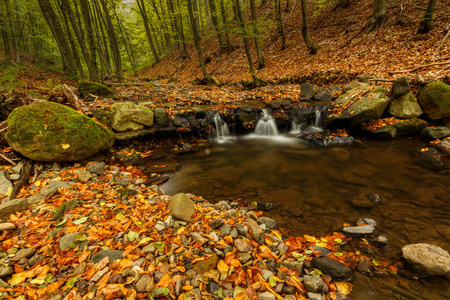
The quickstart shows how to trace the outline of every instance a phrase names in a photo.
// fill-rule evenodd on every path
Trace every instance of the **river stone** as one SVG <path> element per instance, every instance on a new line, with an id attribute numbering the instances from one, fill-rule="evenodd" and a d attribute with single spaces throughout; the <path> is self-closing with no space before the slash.
<path id="1" fill-rule="evenodd" d="M 136 283 L 136 291 L 141 293 L 146 292 L 150 292 L 153 288 L 153 282 L 152 277 L 148 274 L 143 274 Z"/>
<path id="2" fill-rule="evenodd" d="M 13 185 L 10 181 L 6 178 L 5 173 L 4 171 L 0 171 L 0 194 L 5 194 L 9 191 L 8 190 L 12 189 Z"/>
<path id="3" fill-rule="evenodd" d="M 85 97 L 91 94 L 99 96 L 107 96 L 116 97 L 112 91 L 111 89 L 104 85 L 96 82 L 82 80 L 78 82 L 78 89 L 80 93 L 83 97 Z"/>
<path id="4" fill-rule="evenodd" d="M 312 300 L 322 300 L 322 295 L 320 293 L 308 292 L 307 294 L 309 299 Z M 338 299 L 337 297 L 336 299 Z"/>
<path id="5" fill-rule="evenodd" d="M 407 77 L 402 77 L 397 79 L 396 79 L 392 88 L 392 98 L 396 99 L 397 98 L 410 92 L 409 78 Z"/>
<path id="6" fill-rule="evenodd" d="M 74 183 L 73 181 L 66 181 L 52 180 L 49 184 L 49 185 L 45 187 L 40 191 L 29 197 L 27 199 L 29 205 L 33 204 L 33 203 L 42 201 L 46 199 L 49 199 L 58 193 L 59 188 L 67 188 L 71 187 Z"/>
<path id="7" fill-rule="evenodd" d="M 204 237 L 199 233 L 198 232 L 195 232 L 191 233 L 191 236 L 194 241 L 202 245 L 208 242 L 208 239 Z"/>
<path id="8" fill-rule="evenodd" d="M 428 163 L 433 167 L 437 168 L 441 168 L 445 165 L 443 163 L 440 155 L 436 149 L 431 147 L 427 147 L 429 148 L 423 148 L 418 151 L 418 153 L 421 159 Z"/>
<path id="9" fill-rule="evenodd" d="M 267 227 L 265 228 L 274 229 L 278 229 L 278 224 L 276 220 L 266 217 L 262 217 L 258 219 L 257 223 L 259 224 L 263 224 Z"/>
<path id="10" fill-rule="evenodd" d="M 450 118 L 450 86 L 442 82 L 438 81 L 433 81 L 422 88 L 419 92 L 417 96 L 419 102 L 426 115 L 433 120 L 445 118 Z"/>
<path id="11" fill-rule="evenodd" d="M 89 162 L 86 167 L 86 171 L 87 171 L 91 173 L 99 175 L 99 176 L 103 174 L 104 173 L 105 163 L 103 162 L 96 162 L 92 161 L 94 162 Z"/>
<path id="12" fill-rule="evenodd" d="M 170 124 L 170 119 L 167 112 L 164 108 L 155 108 L 154 112 L 155 116 L 155 120 L 156 124 L 162 127 L 168 127 Z"/>
<path id="13" fill-rule="evenodd" d="M 321 91 L 320 91 L 312 97 L 313 102 L 314 101 L 323 102 L 329 102 L 334 100 L 336 98 L 328 92 L 324 90 L 323 90 Z"/>
<path id="14" fill-rule="evenodd" d="M 36 248 L 32 247 L 30 248 L 24 248 L 19 250 L 15 255 L 14 259 L 16 260 L 20 260 L 22 258 L 29 258 L 35 254 L 36 250 Z"/>
<path id="15" fill-rule="evenodd" d="M 349 83 L 349 84 L 342 88 L 342 92 L 343 94 L 348 92 L 349 91 L 353 89 L 360 88 L 365 88 L 369 86 L 365 83 L 357 81 L 353 81 Z"/>
<path id="16" fill-rule="evenodd" d="M 0 223 L 0 232 L 14 230 L 16 229 L 16 226 L 12 223 L 6 222 L 8 223 Z"/>
<path id="17" fill-rule="evenodd" d="M 4 266 L 0 267 L 0 278 L 5 278 L 10 276 L 15 273 L 14 272 L 13 268 L 9 266 Z"/>
<path id="18" fill-rule="evenodd" d="M 258 242 L 262 237 L 263 235 L 263 231 L 256 221 L 250 218 L 249 218 L 244 221 L 244 224 L 249 226 L 251 233 L 251 235 L 254 240 Z"/>
<path id="19" fill-rule="evenodd" d="M 253 251 L 253 246 L 248 243 L 243 239 L 236 239 L 233 241 L 234 245 L 239 252 L 249 252 Z"/>
<path id="20" fill-rule="evenodd" d="M 73 171 L 73 174 L 77 176 L 78 180 L 81 182 L 88 182 L 93 176 L 89 171 L 85 170 L 78 170 L 78 169 Z"/>
<path id="21" fill-rule="evenodd" d="M 97 263 L 104 258 L 107 257 L 109 258 L 109 262 L 112 262 L 118 259 L 122 259 L 123 257 L 123 251 L 117 250 L 105 250 L 101 251 L 91 257 L 91 262 L 96 263 Z"/>
<path id="22" fill-rule="evenodd" d="M 280 265 L 284 266 L 289 269 L 294 269 L 298 271 L 300 275 L 303 273 L 303 262 L 297 261 L 289 261 L 285 260 L 280 263 Z"/>
<path id="23" fill-rule="evenodd" d="M 303 278 L 303 283 L 305 287 L 305 289 L 309 292 L 318 292 L 322 291 L 323 287 L 323 282 L 320 276 L 321 275 L 315 275 L 311 276 L 309 275 L 305 275 Z"/>
<path id="24" fill-rule="evenodd" d="M 193 201 L 184 193 L 180 193 L 175 195 L 171 198 L 167 207 L 170 211 L 170 215 L 175 219 L 187 222 L 191 222 L 193 214 L 195 213 L 195 209 Z"/>
<path id="25" fill-rule="evenodd" d="M 308 83 L 302 83 L 301 86 L 301 98 L 304 99 L 310 99 L 316 94 L 319 92 L 319 88 L 317 85 Z"/>
<path id="26" fill-rule="evenodd" d="M 231 226 L 227 223 L 225 223 L 218 228 L 218 229 L 220 232 L 222 236 L 226 236 L 230 235 L 232 227 L 231 229 Z"/>
<path id="27" fill-rule="evenodd" d="M 315 257 L 312 261 L 313 265 L 323 273 L 329 275 L 336 280 L 342 280 L 347 281 L 352 279 L 352 270 L 347 266 L 338 261 L 328 257 Z"/>
<path id="28" fill-rule="evenodd" d="M 154 114 L 152 110 L 143 106 L 141 106 L 128 102 L 123 103 L 117 103 L 112 106 L 113 115 L 112 120 L 112 128 L 117 131 L 121 132 L 126 131 L 131 131 L 144 129 L 145 126 L 150 127 L 153 125 L 154 119 Z"/>
<path id="29" fill-rule="evenodd" d="M 407 264 L 413 271 L 425 276 L 436 276 L 445 275 L 450 273 L 450 256 L 448 252 L 441 248 L 435 245 L 422 243 L 417 244 L 412 244 L 402 247 L 402 254 L 403 258 Z"/>
<path id="30" fill-rule="evenodd" d="M 276 299 L 275 295 L 268 291 L 260 293 L 258 295 L 258 300 L 276 300 Z"/>
<path id="31" fill-rule="evenodd" d="M 8 117 L 9 125 L 5 137 L 8 142 L 14 150 L 33 160 L 42 161 L 75 161 L 87 158 L 99 152 L 109 149 L 114 143 L 114 135 L 111 131 L 79 112 L 69 107 L 57 103 L 46 101 L 35 101 L 32 104 L 15 109 Z"/>
<path id="32" fill-rule="evenodd" d="M 355 197 L 350 201 L 354 206 L 362 208 L 373 208 L 381 204 L 382 203 L 382 199 L 380 195 L 375 193 L 369 193 L 361 195 Z"/>
<path id="33" fill-rule="evenodd" d="M 194 271 L 198 274 L 202 274 L 208 271 L 215 269 L 219 261 L 218 255 L 214 253 L 207 259 L 199 262 L 194 265 Z"/>
<path id="34" fill-rule="evenodd" d="M 410 93 L 408 93 L 394 99 L 390 104 L 388 108 L 388 111 L 392 116 L 400 118 L 414 118 L 418 117 L 424 113 L 421 108 L 414 95 Z"/>
<path id="35" fill-rule="evenodd" d="M 366 235 L 373 234 L 375 230 L 375 227 L 371 225 L 366 225 L 368 226 L 352 226 L 344 227 L 343 230 L 344 233 L 354 236 Z"/>
<path id="36" fill-rule="evenodd" d="M 439 139 L 444 138 L 448 136 L 450 136 L 450 129 L 444 126 L 430 126 L 425 128 L 421 131 L 421 135 L 427 138 L 432 139 Z"/>
<path id="37" fill-rule="evenodd" d="M 411 118 L 413 119 L 405 120 L 398 120 L 392 125 L 396 128 L 397 132 L 397 136 L 410 136 L 420 134 L 423 129 L 428 125 L 428 122 L 424 120 L 416 118 Z"/>
<path id="38" fill-rule="evenodd" d="M 28 207 L 28 203 L 27 199 L 23 198 L 19 198 L 0 204 L 0 220 L 7 220 L 11 214 L 13 214 L 20 211 L 26 210 Z"/>

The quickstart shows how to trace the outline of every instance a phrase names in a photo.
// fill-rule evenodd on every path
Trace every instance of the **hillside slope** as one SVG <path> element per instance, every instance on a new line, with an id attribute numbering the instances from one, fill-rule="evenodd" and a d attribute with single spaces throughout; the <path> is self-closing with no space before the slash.
<path id="1" fill-rule="evenodd" d="M 310 26 L 310 35 L 320 48 L 316 55 L 310 55 L 301 36 L 301 10 L 299 1 L 291 1 L 291 11 L 283 13 L 284 28 L 287 39 L 287 49 L 281 51 L 281 38 L 277 38 L 277 28 L 270 28 L 262 44 L 267 66 L 257 72 L 258 76 L 267 80 L 280 81 L 303 80 L 313 74 L 328 82 L 343 80 L 362 74 L 388 79 L 395 78 L 404 75 L 419 81 L 450 77 L 450 64 L 433 66 L 399 74 L 391 73 L 397 71 L 410 70 L 418 66 L 435 63 L 444 63 L 450 60 L 450 37 L 443 39 L 450 27 L 450 0 L 438 1 L 435 9 L 434 20 L 434 27 L 430 33 L 421 35 L 416 33 L 428 1 L 411 0 L 389 1 L 386 20 L 379 29 L 366 35 L 364 29 L 370 19 L 372 10 L 372 1 L 363 1 L 351 0 L 348 8 L 340 8 L 333 12 L 329 6 L 313 17 L 313 12 L 319 10 L 313 3 L 309 3 Z M 234 51 L 221 53 L 216 37 L 210 32 L 202 41 L 203 55 L 211 58 L 211 62 L 207 65 L 207 70 L 222 82 L 229 83 L 241 80 L 251 80 L 242 41 L 236 35 L 233 39 Z M 190 44 L 188 50 L 191 58 L 183 60 L 177 50 L 172 51 L 157 64 L 140 71 L 139 76 L 152 78 L 159 76 L 165 78 L 176 77 L 183 83 L 202 76 L 194 46 Z M 258 11 L 259 16 L 264 16 L 275 22 L 273 3 L 269 3 Z M 251 43 L 253 60 L 257 60 L 253 45 Z"/>

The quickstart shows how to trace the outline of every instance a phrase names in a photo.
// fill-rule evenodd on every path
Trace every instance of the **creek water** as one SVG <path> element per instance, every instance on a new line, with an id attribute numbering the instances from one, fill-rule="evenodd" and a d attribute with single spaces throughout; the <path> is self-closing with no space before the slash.
<path id="1" fill-rule="evenodd" d="M 212 202 L 240 198 L 249 203 L 254 201 L 275 203 L 276 208 L 267 214 L 275 219 L 293 235 L 321 235 L 338 230 L 346 223 L 354 224 L 357 219 L 367 217 L 375 219 L 378 224 L 378 231 L 386 235 L 389 240 L 387 248 L 374 248 L 375 254 L 392 261 L 398 260 L 400 250 L 403 245 L 415 243 L 432 243 L 450 251 L 450 170 L 431 170 L 416 154 L 417 150 L 428 145 L 424 141 L 412 139 L 398 139 L 386 141 L 371 141 L 359 142 L 349 147 L 328 148 L 315 146 L 295 138 L 270 139 L 254 138 L 239 138 L 236 142 L 211 146 L 191 155 L 180 157 L 181 167 L 162 188 L 168 194 L 187 192 L 202 196 Z M 398 275 L 376 275 L 371 278 L 355 272 L 353 299 L 450 299 L 450 281 L 442 277 L 413 281 Z M 374 208 L 359 208 L 352 204 L 353 198 L 366 193 L 377 193 L 383 198 L 382 204 Z"/>

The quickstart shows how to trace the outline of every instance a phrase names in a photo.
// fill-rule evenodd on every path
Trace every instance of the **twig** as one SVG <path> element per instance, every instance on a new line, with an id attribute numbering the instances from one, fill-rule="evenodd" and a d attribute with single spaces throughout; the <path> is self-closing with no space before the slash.
<path id="1" fill-rule="evenodd" d="M 441 43 L 436 50 L 436 54 L 437 53 L 439 49 L 443 46 L 445 41 L 448 37 L 450 34 L 450 25 L 448 25 L 446 29 L 447 30 L 447 34 L 446 34 L 441 42 Z"/>
<path id="2" fill-rule="evenodd" d="M 445 67 L 444 68 L 437 72 L 434 76 L 436 76 L 443 71 L 449 68 L 450 68 L 450 65 Z"/>
<path id="3" fill-rule="evenodd" d="M 9 158 L 4 155 L 2 154 L 4 153 L 0 153 L 0 157 L 11 164 L 15 166 L 16 165 L 18 165 L 13 161 L 9 159 Z"/>
<path id="4" fill-rule="evenodd" d="M 412 72 L 416 71 L 422 68 L 439 65 L 445 65 L 450 64 L 450 59 L 449 61 L 437 63 L 428 64 L 415 67 L 415 68 L 409 70 L 395 71 L 391 71 L 387 73 L 391 74 L 398 74 Z"/>

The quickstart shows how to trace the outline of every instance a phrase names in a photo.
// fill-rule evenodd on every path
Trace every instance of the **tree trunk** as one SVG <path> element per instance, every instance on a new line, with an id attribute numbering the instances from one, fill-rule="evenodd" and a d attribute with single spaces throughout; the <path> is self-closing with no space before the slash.
<path id="1" fill-rule="evenodd" d="M 107 7 L 106 0 L 101 0 L 101 2 L 104 12 L 108 27 L 107 30 L 109 36 L 114 58 L 114 62 L 116 67 L 116 77 L 117 75 L 119 81 L 123 81 L 123 74 L 121 58 L 120 51 L 118 45 L 118 43 L 113 24 L 112 23 Z"/>
<path id="2" fill-rule="evenodd" d="M 430 0 L 428 4 L 427 9 L 423 18 L 423 19 L 420 24 L 420 29 L 419 27 L 418 33 L 421 34 L 428 33 L 431 29 L 432 25 L 433 13 L 436 3 L 436 0 Z"/>
<path id="3" fill-rule="evenodd" d="M 3 22 L 2 26 L 0 26 L 2 38 L 5 50 L 5 61 L 6 63 L 10 63 L 12 58 L 11 56 L 10 41 L 9 43 L 8 33 L 6 29 L 5 22 Z M 6 3 L 4 1 L 0 1 L 0 14 L 1 20 L 7 20 L 8 16 L 7 17 L 6 9 L 4 6 Z"/>
<path id="4" fill-rule="evenodd" d="M 90 76 L 94 76 L 90 78 L 95 81 L 99 81 L 98 71 L 96 54 L 98 50 L 97 44 L 94 37 L 95 32 L 91 15 L 91 6 L 87 0 L 81 0 L 80 4 L 81 12 L 83 16 L 86 32 L 87 32 L 88 42 L 86 46 L 86 52 L 88 47 L 91 51 L 86 53 L 89 58 L 89 63 L 87 60 L 86 63 L 89 70 Z M 80 38 L 84 41 L 84 36 L 83 27 L 78 22 L 81 36 Z M 80 13 L 77 13 L 80 23 L 81 19 L 79 17 Z M 76 6 L 77 0 L 73 1 Z M 99 80 L 103 82 L 103 77 Z M 76 7 L 77 11 L 78 11 L 77 5 Z"/>
<path id="5" fill-rule="evenodd" d="M 211 8 L 213 25 L 214 25 L 216 33 L 219 43 L 220 48 L 222 49 L 226 47 L 222 34 L 220 33 L 219 26 L 219 20 L 217 16 L 217 11 L 216 7 L 215 0 L 209 0 L 209 3 Z"/>
<path id="6" fill-rule="evenodd" d="M 311 39 L 308 32 L 308 18 L 306 0 L 301 0 L 302 14 L 302 33 L 305 43 L 307 47 L 310 51 L 310 54 L 316 54 L 318 50 L 317 46 Z"/>
<path id="7" fill-rule="evenodd" d="M 124 43 L 125 49 L 131 65 L 133 69 L 135 77 L 137 74 L 137 72 L 131 43 L 127 44 L 127 40 L 125 39 L 125 35 L 124 33 L 125 29 L 119 17 L 115 8 L 116 7 L 113 7 L 113 11 L 117 21 L 120 35 L 121 35 L 123 43 Z"/>
<path id="8" fill-rule="evenodd" d="M 41 10 L 49 26 L 56 41 L 61 54 L 63 60 L 67 68 L 70 73 L 76 73 L 76 65 L 71 52 L 70 46 L 66 38 L 63 30 L 61 25 L 51 4 L 49 0 L 38 0 Z"/>
<path id="9" fill-rule="evenodd" d="M 9 2 L 8 0 L 4 0 L 5 2 L 6 13 L 10 29 L 11 35 L 12 35 L 14 48 L 15 54 L 15 62 L 18 63 L 20 62 L 20 54 L 18 42 L 16 34 L 15 26 L 13 16 L 11 12 L 11 10 L 9 6 Z"/>
<path id="10" fill-rule="evenodd" d="M 232 49 L 231 41 L 230 40 L 229 35 L 228 20 L 227 13 L 224 2 L 226 0 L 220 0 L 221 10 L 222 17 L 222 21 L 224 28 L 225 36 L 226 40 L 226 44 L 229 51 L 233 50 Z"/>
<path id="11" fill-rule="evenodd" d="M 275 11 L 277 23 L 278 30 L 278 34 L 281 36 L 282 40 L 282 45 L 281 50 L 284 50 L 286 47 L 285 35 L 284 34 L 282 18 L 281 13 L 281 0 L 275 0 Z"/>
<path id="12" fill-rule="evenodd" d="M 253 31 L 255 44 L 258 60 L 258 69 L 261 69 L 265 67 L 265 61 L 261 48 L 259 37 L 259 33 L 257 20 L 256 11 L 255 0 L 250 0 L 251 16 L 252 17 Z"/>
<path id="13" fill-rule="evenodd" d="M 368 33 L 380 27 L 383 22 L 385 18 L 386 6 L 386 0 L 373 0 L 373 10 L 371 22 L 368 28 L 367 33 Z"/>
<path id="14" fill-rule="evenodd" d="M 183 47 L 182 43 L 184 43 L 184 37 L 182 34 L 182 27 L 180 32 L 180 28 L 179 19 L 178 15 L 179 13 L 175 11 L 173 0 L 168 0 L 167 3 L 168 8 L 171 14 L 172 26 L 174 27 L 175 31 L 175 37 L 178 49 L 183 59 L 187 59 L 187 54 L 183 51 Z"/>
<path id="15" fill-rule="evenodd" d="M 247 32 L 246 27 L 244 22 L 240 4 L 239 1 L 241 0 L 234 0 L 235 2 L 236 14 L 238 18 L 243 34 L 242 39 L 243 37 L 244 46 L 246 54 L 250 68 L 251 75 L 255 84 L 258 86 L 261 85 L 266 85 L 266 83 L 256 75 L 256 72 L 253 63 L 249 47 L 249 41 L 248 43 Z"/>
<path id="16" fill-rule="evenodd" d="M 160 61 L 159 60 L 158 54 L 156 52 L 149 26 L 149 23 L 146 11 L 145 5 L 143 0 L 136 0 L 142 19 L 143 19 L 144 25 L 146 32 L 147 37 L 155 63 L 156 62 Z"/>

